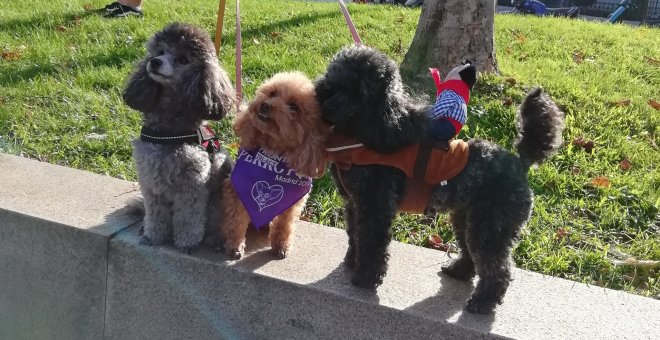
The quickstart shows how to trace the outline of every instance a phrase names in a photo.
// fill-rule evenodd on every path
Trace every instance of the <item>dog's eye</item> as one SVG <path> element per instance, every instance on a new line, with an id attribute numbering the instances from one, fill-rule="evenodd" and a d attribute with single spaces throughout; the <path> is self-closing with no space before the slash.
<path id="1" fill-rule="evenodd" d="M 181 56 L 177 58 L 177 63 L 184 65 L 188 64 L 189 63 L 189 59 L 188 58 L 184 56 Z"/>
<path id="2" fill-rule="evenodd" d="M 287 104 L 290 109 L 294 111 L 298 111 L 298 106 L 294 103 L 289 103 Z"/>

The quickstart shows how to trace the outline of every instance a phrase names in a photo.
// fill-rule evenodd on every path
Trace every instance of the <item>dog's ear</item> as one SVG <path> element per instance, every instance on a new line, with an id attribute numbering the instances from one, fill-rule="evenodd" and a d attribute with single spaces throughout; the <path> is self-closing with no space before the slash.
<path id="1" fill-rule="evenodd" d="M 257 130 L 253 128 L 250 120 L 249 109 L 247 105 L 243 105 L 239 110 L 234 119 L 233 126 L 232 126 L 236 136 L 240 137 L 240 145 L 244 148 L 250 150 L 257 148 L 259 145 L 259 136 Z"/>
<path id="2" fill-rule="evenodd" d="M 316 178 L 320 177 L 324 174 L 326 167 L 326 144 L 331 134 L 330 126 L 324 123 L 320 116 L 320 109 L 317 102 L 313 105 L 309 104 L 303 107 L 306 113 L 305 117 L 301 117 L 302 123 L 306 128 L 302 135 L 303 139 L 299 147 L 290 154 L 286 156 L 289 166 L 299 174 Z"/>
<path id="3" fill-rule="evenodd" d="M 219 65 L 215 60 L 205 62 L 204 66 L 199 74 L 190 75 L 193 79 L 183 83 L 190 84 L 184 90 L 184 96 L 188 101 L 187 106 L 196 112 L 201 113 L 204 119 L 219 120 L 226 116 L 236 105 L 236 94 L 227 74 Z M 216 58 L 214 54 L 212 58 Z"/>
<path id="4" fill-rule="evenodd" d="M 123 93 L 123 101 L 130 107 L 141 112 L 149 112 L 153 110 L 157 104 L 163 87 L 158 83 L 148 76 L 146 68 L 149 59 L 143 59 L 138 65 L 125 86 Z"/>
<path id="5" fill-rule="evenodd" d="M 324 173 L 326 169 L 327 161 L 325 149 L 326 144 L 326 140 L 319 135 L 317 131 L 307 134 L 300 151 L 290 157 L 289 158 L 289 165 L 296 170 L 299 174 L 317 178 L 321 177 Z"/>

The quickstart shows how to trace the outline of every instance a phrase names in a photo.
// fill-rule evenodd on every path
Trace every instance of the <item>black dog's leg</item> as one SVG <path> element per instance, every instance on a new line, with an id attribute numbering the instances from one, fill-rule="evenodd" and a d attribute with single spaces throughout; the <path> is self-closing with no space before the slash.
<path id="1" fill-rule="evenodd" d="M 466 231 L 466 244 L 474 262 L 479 279 L 474 291 L 466 306 L 467 311 L 473 313 L 484 314 L 492 312 L 497 304 L 501 304 L 511 278 L 511 271 L 509 258 L 513 237 L 513 232 L 508 232 L 516 228 L 513 226 L 503 225 L 507 219 L 495 213 L 489 214 L 483 213 L 488 209 L 474 209 L 479 212 L 468 216 L 468 225 Z M 498 223 L 502 225 L 493 225 Z"/>
<path id="2" fill-rule="evenodd" d="M 349 240 L 349 245 L 344 258 L 344 265 L 353 270 L 355 266 L 355 254 L 357 233 L 355 208 L 350 196 L 344 187 L 339 175 L 336 165 L 332 163 L 329 168 L 334 184 L 344 201 L 344 217 L 346 225 L 346 230 Z"/>
<path id="3" fill-rule="evenodd" d="M 457 240 L 460 252 L 460 257 L 450 264 L 451 265 L 441 267 L 442 272 L 456 279 L 464 281 L 472 279 L 475 275 L 475 268 L 465 240 L 466 235 L 465 235 L 467 227 L 466 215 L 464 211 L 455 211 L 450 216 L 452 227 L 452 229 Z"/>
<path id="4" fill-rule="evenodd" d="M 389 168 L 375 168 L 358 176 L 352 176 L 350 186 L 351 197 L 355 205 L 356 236 L 355 263 L 355 270 L 351 281 L 354 285 L 364 288 L 375 288 L 381 284 L 387 270 L 387 261 L 389 257 L 387 248 L 391 240 L 391 225 L 398 209 L 398 205 L 405 189 L 405 182 L 404 175 L 397 170 Z"/>
<path id="5" fill-rule="evenodd" d="M 346 229 L 347 235 L 348 233 L 349 243 L 348 248 L 344 258 L 344 263 L 348 268 L 353 269 L 355 268 L 355 261 L 357 232 L 355 208 L 352 202 L 350 200 L 345 203 L 344 210 Z"/>

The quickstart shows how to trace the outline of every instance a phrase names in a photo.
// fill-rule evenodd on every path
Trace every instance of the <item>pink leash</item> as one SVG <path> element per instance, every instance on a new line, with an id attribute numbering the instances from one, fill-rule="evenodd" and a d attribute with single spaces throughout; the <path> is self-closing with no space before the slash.
<path id="1" fill-rule="evenodd" d="M 236 0 L 236 93 L 238 102 L 240 103 L 242 99 L 242 39 L 241 35 L 240 12 L 240 0 Z M 361 45 L 362 43 L 358 33 L 352 21 L 349 13 L 343 1 L 344 0 L 338 0 L 338 2 L 346 21 L 355 44 Z"/>
<path id="2" fill-rule="evenodd" d="M 236 92 L 237 100 L 240 105 L 242 98 L 242 40 L 241 35 L 240 12 L 240 5 L 239 0 L 236 0 Z"/>
<path id="3" fill-rule="evenodd" d="M 356 45 L 361 45 L 362 43 L 358 33 L 352 21 L 349 13 L 343 1 L 344 0 L 338 0 L 339 5 L 345 18 L 347 24 L 349 28 L 351 34 Z"/>

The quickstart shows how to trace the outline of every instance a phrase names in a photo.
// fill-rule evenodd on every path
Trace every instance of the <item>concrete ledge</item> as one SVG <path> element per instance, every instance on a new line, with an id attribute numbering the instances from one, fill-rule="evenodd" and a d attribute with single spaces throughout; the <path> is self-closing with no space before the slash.
<path id="1" fill-rule="evenodd" d="M 124 201 L 123 193 L 133 189 L 132 183 L 17 157 L 0 154 L 0 339 L 99 339 L 103 336 L 108 245 L 111 236 L 138 221 L 122 213 Z"/>
<path id="2" fill-rule="evenodd" d="M 347 242 L 342 230 L 305 223 L 298 224 L 293 249 L 286 260 L 276 260 L 262 247 L 265 235 L 255 233 L 249 238 L 251 253 L 241 261 L 229 261 L 223 255 L 204 249 L 190 257 L 170 247 L 146 247 L 138 245 L 137 226 L 126 228 L 134 222 L 120 210 L 131 183 L 0 154 L 0 331 L 0 339 L 70 339 L 75 338 L 152 339 L 316 339 L 503 338 L 545 339 L 592 339 L 597 338 L 660 339 L 660 301 L 515 269 L 514 279 L 503 304 L 490 316 L 471 315 L 462 310 L 473 286 L 438 275 L 441 262 L 448 260 L 441 252 L 392 242 L 390 268 L 384 284 L 374 293 L 352 287 L 341 263 Z M 36 187 L 49 209 L 41 209 L 17 193 L 31 193 Z M 16 172 L 27 165 L 33 170 Z"/>

